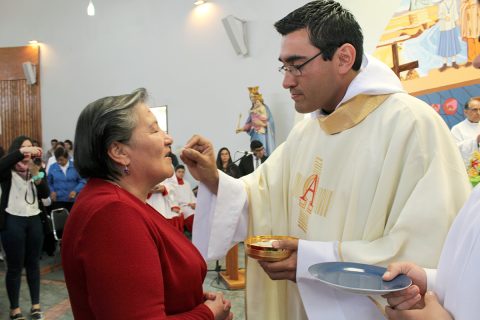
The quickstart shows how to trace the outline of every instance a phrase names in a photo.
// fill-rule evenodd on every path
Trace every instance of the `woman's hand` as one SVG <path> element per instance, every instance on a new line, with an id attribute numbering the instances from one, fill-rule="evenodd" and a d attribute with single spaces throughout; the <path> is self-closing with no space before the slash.
<path id="1" fill-rule="evenodd" d="M 28 162 L 28 168 L 32 176 L 37 176 L 39 174 L 40 170 L 40 166 L 36 165 L 33 161 L 34 160 L 29 159 Z"/>
<path id="2" fill-rule="evenodd" d="M 216 293 L 208 292 L 204 292 L 204 298 L 206 299 L 204 303 L 212 312 L 215 320 L 233 320 L 233 315 L 230 311 L 231 307 L 231 302 L 223 297 L 223 293 L 220 292 Z"/>
<path id="3" fill-rule="evenodd" d="M 157 193 L 164 193 L 164 192 L 166 188 L 164 185 L 160 184 L 158 185 L 156 185 L 152 190 L 152 192 Z"/>
<path id="4" fill-rule="evenodd" d="M 37 157 L 41 157 L 42 155 L 42 150 L 40 147 L 36 147 L 32 146 L 33 147 L 23 147 L 18 150 L 25 156 L 29 156 L 32 158 Z"/>
<path id="5" fill-rule="evenodd" d="M 398 262 L 388 265 L 387 270 L 383 276 L 383 280 L 387 281 L 391 280 L 400 274 L 405 274 L 412 280 L 412 284 L 409 288 L 396 292 L 391 293 L 383 296 L 391 307 L 400 310 L 405 310 L 413 308 L 422 308 L 424 304 L 422 298 L 426 291 L 427 287 L 427 277 L 424 269 L 410 262 Z"/>

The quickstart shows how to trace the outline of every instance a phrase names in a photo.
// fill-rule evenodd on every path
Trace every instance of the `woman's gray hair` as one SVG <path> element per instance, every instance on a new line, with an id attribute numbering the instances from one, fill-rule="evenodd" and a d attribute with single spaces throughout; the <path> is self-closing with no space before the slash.
<path id="1" fill-rule="evenodd" d="M 138 120 L 135 114 L 134 107 L 146 101 L 148 96 L 146 89 L 140 88 L 127 95 L 105 97 L 95 101 L 86 106 L 79 116 L 76 126 L 74 152 L 75 156 L 74 163 L 77 170 L 80 175 L 85 178 L 89 178 L 94 177 L 109 180 L 117 180 L 123 174 L 118 165 L 108 156 L 108 149 L 112 143 L 117 142 L 128 144 Z"/>

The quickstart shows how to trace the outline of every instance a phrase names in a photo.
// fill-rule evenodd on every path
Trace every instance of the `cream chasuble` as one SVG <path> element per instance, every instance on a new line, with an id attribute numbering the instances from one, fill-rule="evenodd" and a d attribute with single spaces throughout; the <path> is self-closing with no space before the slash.
<path id="1" fill-rule="evenodd" d="M 211 195 L 202 183 L 199 188 L 193 235 L 193 241 L 206 259 L 215 259 L 223 256 L 234 243 L 243 240 L 247 235 L 290 235 L 300 238 L 297 265 L 297 283 L 270 280 L 255 260 L 247 259 L 246 315 L 248 320 L 266 319 L 287 320 L 308 319 L 345 319 L 364 320 L 382 319 L 383 308 L 371 297 L 349 294 L 327 287 L 309 275 L 308 268 L 311 264 L 328 261 L 351 261 L 385 266 L 392 261 L 409 260 L 426 267 L 435 267 L 447 232 L 456 214 L 468 197 L 470 188 L 463 163 L 447 127 L 441 118 L 425 103 L 404 93 L 396 93 L 389 95 L 351 95 L 346 102 L 325 118 L 305 119 L 295 126 L 289 136 L 256 171 L 238 181 L 221 173 L 218 196 Z"/>

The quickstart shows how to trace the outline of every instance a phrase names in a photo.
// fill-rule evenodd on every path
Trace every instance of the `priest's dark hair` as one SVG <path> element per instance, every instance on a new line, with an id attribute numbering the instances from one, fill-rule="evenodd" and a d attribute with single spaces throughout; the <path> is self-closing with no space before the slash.
<path id="1" fill-rule="evenodd" d="M 74 164 L 80 176 L 87 178 L 94 177 L 109 180 L 117 180 L 122 174 L 122 168 L 111 159 L 108 154 L 108 149 L 111 144 L 115 142 L 128 143 L 136 126 L 138 120 L 134 111 L 134 107 L 141 103 L 145 102 L 148 96 L 147 91 L 143 88 L 139 88 L 130 94 L 115 96 L 111 96 L 99 99 L 87 105 L 80 115 L 77 122 L 74 141 L 75 141 L 74 149 L 75 159 Z"/>
<path id="2" fill-rule="evenodd" d="M 341 6 L 338 2 L 331 0 L 317 0 L 308 3 L 292 12 L 274 24 L 277 31 L 283 36 L 298 30 L 306 28 L 309 34 L 310 42 L 321 51 L 324 61 L 332 60 L 334 54 L 339 47 L 346 43 L 352 44 L 356 51 L 356 57 L 352 69 L 358 71 L 361 67 L 363 52 L 363 34 L 360 26 L 351 12 Z"/>

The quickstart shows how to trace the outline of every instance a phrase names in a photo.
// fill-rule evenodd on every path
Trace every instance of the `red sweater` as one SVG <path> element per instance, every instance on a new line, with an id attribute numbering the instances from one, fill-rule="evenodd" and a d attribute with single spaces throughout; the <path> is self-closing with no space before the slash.
<path id="1" fill-rule="evenodd" d="M 170 225 L 162 215 L 126 191 L 110 183 L 97 179 L 90 179 L 80 194 L 70 214 L 63 234 L 62 247 L 62 261 L 73 313 L 75 320 L 113 319 L 213 319 L 213 313 L 204 305 L 202 284 L 206 274 L 206 264 L 198 251 L 184 235 Z"/>

